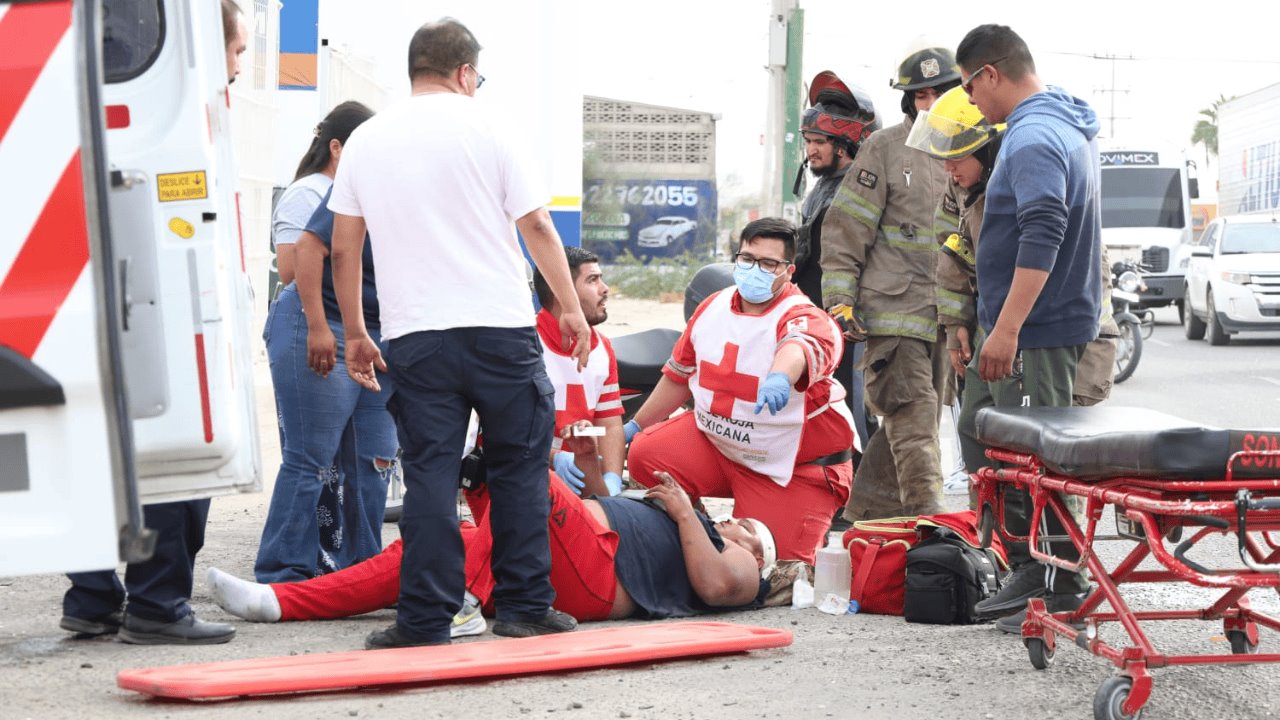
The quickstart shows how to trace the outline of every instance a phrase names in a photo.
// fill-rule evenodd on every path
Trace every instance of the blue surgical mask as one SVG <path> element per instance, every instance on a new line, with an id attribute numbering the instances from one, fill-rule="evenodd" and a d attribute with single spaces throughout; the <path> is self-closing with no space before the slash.
<path id="1" fill-rule="evenodd" d="M 741 295 L 746 301 L 757 304 L 768 303 L 777 293 L 771 288 L 778 277 L 763 270 L 757 265 L 749 269 L 735 268 L 733 276 L 736 285 Z"/>

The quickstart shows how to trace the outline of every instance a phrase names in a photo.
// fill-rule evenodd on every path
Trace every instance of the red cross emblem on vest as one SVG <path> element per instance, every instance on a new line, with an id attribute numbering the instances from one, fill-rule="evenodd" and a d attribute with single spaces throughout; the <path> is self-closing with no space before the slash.
<path id="1" fill-rule="evenodd" d="M 737 372 L 736 368 L 740 347 L 733 343 L 726 343 L 721 362 L 717 366 L 703 360 L 699 364 L 699 381 L 702 387 L 714 391 L 710 411 L 715 414 L 727 418 L 732 417 L 734 399 L 756 402 L 758 393 L 759 377 Z"/>
<path id="2" fill-rule="evenodd" d="M 555 423 L 557 433 L 565 427 L 579 420 L 593 420 L 593 410 L 587 406 L 584 384 L 570 384 L 565 386 L 565 406 L 563 410 L 557 409 Z"/>

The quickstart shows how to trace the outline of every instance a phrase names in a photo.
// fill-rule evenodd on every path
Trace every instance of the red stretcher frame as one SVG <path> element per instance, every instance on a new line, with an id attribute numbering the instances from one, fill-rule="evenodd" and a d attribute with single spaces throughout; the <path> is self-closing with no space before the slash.
<path id="1" fill-rule="evenodd" d="M 209 700 L 279 694 L 338 691 L 381 686 L 411 686 L 465 679 L 484 679 L 595 668 L 641 662 L 680 659 L 789 646 L 793 639 L 792 632 L 777 629 L 715 622 L 668 622 L 614 627 L 527 638 L 460 643 L 444 646 L 327 653 L 123 670 L 117 676 L 118 687 L 157 697 L 192 700 Z"/>
<path id="2" fill-rule="evenodd" d="M 1280 619 L 1251 609 L 1246 595 L 1255 588 L 1271 588 L 1280 593 L 1280 478 L 1236 479 L 1232 470 L 1246 456 L 1258 467 L 1280 467 L 1280 451 L 1241 451 L 1232 455 L 1222 479 L 1174 480 L 1120 477 L 1089 481 L 1053 474 L 1036 455 L 990 448 L 987 457 L 1007 466 L 1002 468 L 983 467 L 975 476 L 984 545 L 995 528 L 1005 540 L 1028 542 L 1032 558 L 1071 571 L 1088 571 L 1098 587 L 1075 612 L 1048 613 L 1043 599 L 1031 599 L 1021 633 L 1033 667 L 1044 670 L 1051 664 L 1059 635 L 1116 665 L 1118 672 L 1099 687 L 1095 703 L 1095 718 L 1135 718 L 1150 698 L 1153 684 L 1150 669 L 1178 665 L 1266 663 L 1280 662 L 1280 653 L 1257 654 L 1259 625 L 1280 632 Z M 1141 627 L 1144 621 L 1221 620 L 1233 654 L 1167 655 L 1158 650 Z M 1209 588 L 1225 588 L 1224 594 L 1206 608 L 1168 611 L 1134 611 L 1125 603 L 1119 585 L 1178 581 Z M 1142 531 L 1132 551 L 1110 571 L 1092 549 L 1106 506 L 1115 506 Z M 1236 533 L 1242 566 L 1237 569 L 1206 568 L 1182 556 L 1206 536 Z M 1033 500 L 1029 536 L 1012 535 L 1005 526 L 1003 491 L 1016 487 L 1026 490 Z M 1041 520 L 1047 508 L 1057 516 L 1081 558 L 1076 562 L 1041 551 Z M 1113 622 L 1121 623 L 1132 644 L 1122 648 L 1099 640 L 1098 625 Z M 1199 528 L 1172 553 L 1163 543 L 1166 536 L 1181 532 L 1183 528 Z M 1064 495 L 1084 499 L 1084 529 L 1065 505 Z M 1136 568 L 1150 555 L 1167 569 L 1142 571 Z M 1103 599 L 1108 602 L 1113 612 L 1099 612 Z M 1099 705 L 1107 705 L 1111 712 L 1099 714 Z"/>

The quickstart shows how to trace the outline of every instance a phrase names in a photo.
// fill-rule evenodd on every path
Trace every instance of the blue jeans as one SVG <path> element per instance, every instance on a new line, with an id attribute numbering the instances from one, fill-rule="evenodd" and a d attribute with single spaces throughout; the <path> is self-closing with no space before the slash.
<path id="1" fill-rule="evenodd" d="M 542 360 L 541 346 L 534 328 L 463 328 L 413 333 L 391 340 L 386 358 L 396 386 L 387 408 L 395 415 L 403 449 L 406 490 L 400 526 L 403 544 L 397 624 L 401 633 L 420 642 L 448 641 L 452 616 L 461 608 L 464 591 L 464 556 L 456 505 L 460 464 L 470 413 L 475 408 L 483 431 L 493 542 L 491 565 L 496 584 L 493 596 L 497 620 L 516 620 L 545 614 L 556 596 L 550 582 L 548 458 L 554 427 L 554 390 Z"/>
<path id="2" fill-rule="evenodd" d="M 367 391 L 349 377 L 345 367 L 342 324 L 331 320 L 329 324 L 337 339 L 337 362 L 325 379 L 307 367 L 307 323 L 295 285 L 287 286 L 270 310 L 264 334 L 275 392 L 282 458 L 256 560 L 254 573 L 259 582 L 285 582 L 309 579 L 328 570 L 321 541 L 321 532 L 328 534 L 328 546 L 339 549 L 332 563 L 343 568 L 381 552 L 381 529 L 388 482 L 398 474 L 396 428 L 385 404 L 392 391 L 390 379 L 380 373 L 381 393 Z M 317 505 L 326 486 L 334 489 L 340 509 Z"/>

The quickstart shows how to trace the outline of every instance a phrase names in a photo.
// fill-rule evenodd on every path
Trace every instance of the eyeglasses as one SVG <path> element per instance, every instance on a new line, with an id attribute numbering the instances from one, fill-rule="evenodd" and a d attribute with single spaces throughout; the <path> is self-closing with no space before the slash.
<path id="1" fill-rule="evenodd" d="M 475 86 L 477 90 L 482 87 L 486 80 L 486 78 L 478 72 L 477 68 L 473 64 L 465 64 L 472 69 L 476 76 L 476 82 Z"/>
<path id="2" fill-rule="evenodd" d="M 744 253 L 737 253 L 734 257 L 735 263 L 738 268 L 744 270 L 749 270 L 758 265 L 761 269 L 770 274 L 777 275 L 780 271 L 793 264 L 789 261 L 766 258 L 757 258 L 751 255 Z"/>
<path id="3" fill-rule="evenodd" d="M 961 86 L 967 95 L 972 95 L 972 83 L 989 68 L 1007 59 L 1007 56 L 1003 56 L 995 60 L 986 63 L 975 72 L 966 80 L 961 79 Z"/>

